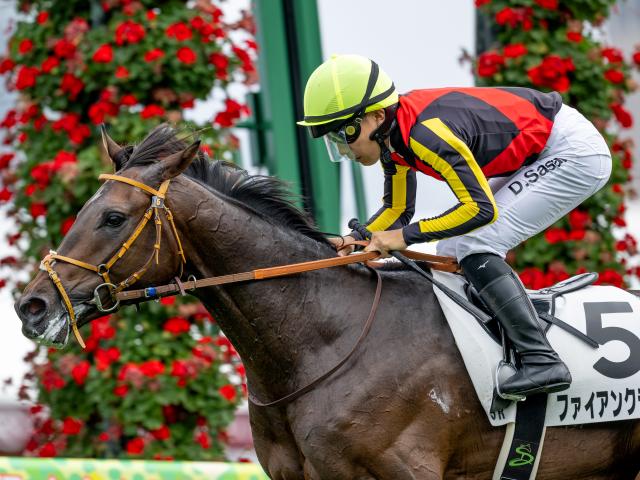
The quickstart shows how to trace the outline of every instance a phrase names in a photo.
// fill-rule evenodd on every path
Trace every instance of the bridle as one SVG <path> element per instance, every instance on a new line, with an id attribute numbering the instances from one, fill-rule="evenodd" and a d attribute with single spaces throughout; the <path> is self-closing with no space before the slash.
<path id="1" fill-rule="evenodd" d="M 116 310 L 119 306 L 120 300 L 116 298 L 117 293 L 129 287 L 139 280 L 148 269 L 155 257 L 155 264 L 158 266 L 161 246 L 162 224 L 160 210 L 164 213 L 170 225 L 178 247 L 178 254 L 181 259 L 179 279 L 182 275 L 186 261 L 180 239 L 171 212 L 165 203 L 165 197 L 171 180 L 164 181 L 157 190 L 135 180 L 118 175 L 110 174 L 100 174 L 99 180 L 113 180 L 133 186 L 151 194 L 151 203 L 132 234 L 122 245 L 118 251 L 106 262 L 96 266 L 73 258 L 61 255 L 54 251 L 50 251 L 41 262 L 40 268 L 48 273 L 50 278 L 60 293 L 70 318 L 70 324 L 77 340 L 84 349 L 85 344 L 78 330 L 75 311 L 68 295 L 58 275 L 53 268 L 55 261 L 65 262 L 94 272 L 101 276 L 104 281 L 94 289 L 94 298 L 90 303 L 94 303 L 100 312 L 106 313 Z M 153 215 L 156 228 L 156 238 L 153 251 L 143 266 L 118 284 L 114 284 L 110 277 L 110 270 L 127 252 L 142 232 Z M 114 304 L 110 307 L 105 307 L 100 298 L 100 292 L 103 287 L 107 289 Z"/>

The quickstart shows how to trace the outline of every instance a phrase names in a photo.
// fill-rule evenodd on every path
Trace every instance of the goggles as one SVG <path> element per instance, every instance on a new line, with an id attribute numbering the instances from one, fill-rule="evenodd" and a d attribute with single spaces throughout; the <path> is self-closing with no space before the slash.
<path id="1" fill-rule="evenodd" d="M 361 129 L 360 125 L 362 121 L 362 116 L 357 116 L 354 118 L 350 119 L 336 130 L 328 132 L 323 137 L 331 162 L 340 162 L 346 159 L 355 161 L 356 157 L 349 145 L 357 140 L 360 134 Z"/>

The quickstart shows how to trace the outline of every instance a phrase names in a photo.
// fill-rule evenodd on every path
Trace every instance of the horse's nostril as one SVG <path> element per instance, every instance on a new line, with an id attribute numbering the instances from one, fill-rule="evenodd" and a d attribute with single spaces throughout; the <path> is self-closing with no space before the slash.
<path id="1" fill-rule="evenodd" d="M 33 319 L 41 316 L 45 313 L 47 306 L 46 302 L 42 299 L 37 297 L 32 297 L 24 301 L 20 306 L 20 310 L 23 315 L 28 318 Z"/>

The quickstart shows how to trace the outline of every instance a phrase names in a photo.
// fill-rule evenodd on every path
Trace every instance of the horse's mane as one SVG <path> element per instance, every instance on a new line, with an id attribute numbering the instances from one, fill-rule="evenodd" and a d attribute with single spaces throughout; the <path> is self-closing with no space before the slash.
<path id="1" fill-rule="evenodd" d="M 242 206 L 251 210 L 255 213 L 273 223 L 290 228 L 321 243 L 328 243 L 324 234 L 317 229 L 308 215 L 294 205 L 295 197 L 284 182 L 274 177 L 259 175 L 249 175 L 247 171 L 231 163 L 220 160 L 210 160 L 203 152 L 199 152 L 184 174 L 208 188 L 216 191 L 234 200 Z M 156 163 L 159 159 L 186 149 L 187 143 L 178 136 L 180 132 L 166 124 L 162 124 L 153 129 L 139 144 L 125 147 L 121 152 L 121 158 L 115 159 L 121 166 L 120 170 Z"/>

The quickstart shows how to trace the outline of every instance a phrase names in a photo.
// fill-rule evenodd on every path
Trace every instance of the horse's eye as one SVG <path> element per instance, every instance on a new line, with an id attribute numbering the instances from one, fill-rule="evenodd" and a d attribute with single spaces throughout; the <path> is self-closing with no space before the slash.
<path id="1" fill-rule="evenodd" d="M 124 222 L 125 220 L 125 216 L 119 213 L 109 213 L 106 217 L 104 223 L 105 226 L 114 228 L 117 227 L 121 226 Z"/>

